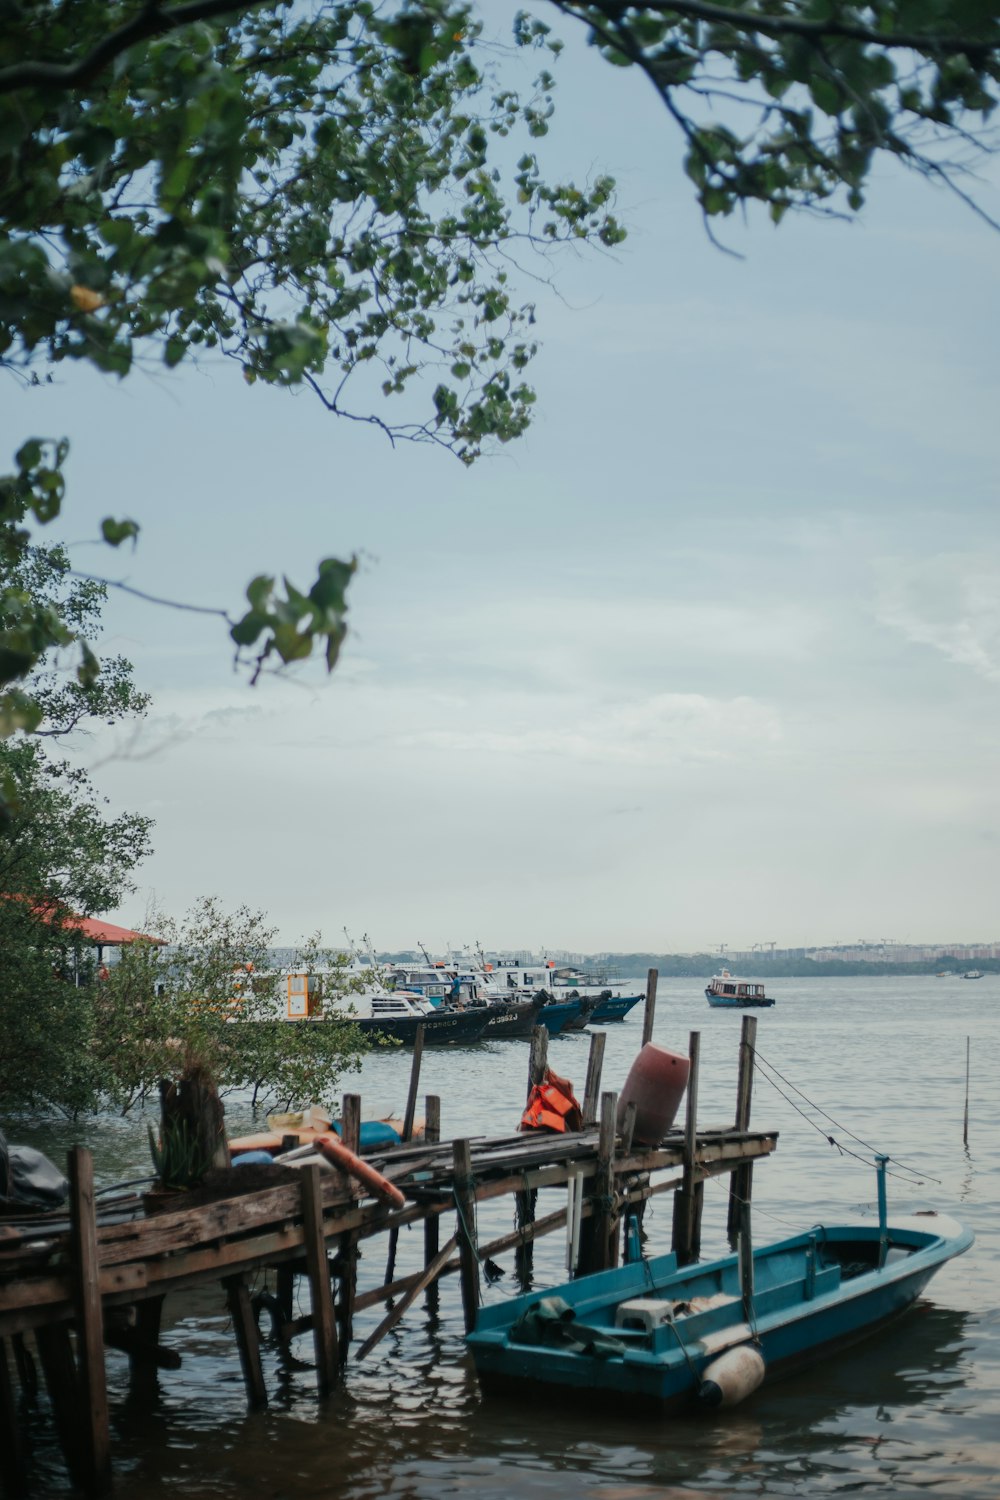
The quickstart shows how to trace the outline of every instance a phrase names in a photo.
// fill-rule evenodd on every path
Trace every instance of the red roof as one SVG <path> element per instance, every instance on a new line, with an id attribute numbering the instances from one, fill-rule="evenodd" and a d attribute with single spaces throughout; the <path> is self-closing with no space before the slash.
<path id="1" fill-rule="evenodd" d="M 97 943 L 117 945 L 138 941 L 143 941 L 158 944 L 165 944 L 166 940 L 137 932 L 100 919 L 77 917 L 70 917 L 65 924 L 79 931 L 86 937 Z"/>

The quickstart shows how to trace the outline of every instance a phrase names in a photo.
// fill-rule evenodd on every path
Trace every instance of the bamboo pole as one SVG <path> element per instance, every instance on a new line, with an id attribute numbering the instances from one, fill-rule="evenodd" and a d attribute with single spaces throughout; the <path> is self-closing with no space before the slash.
<path id="1" fill-rule="evenodd" d="M 301 1169 L 302 1210 L 307 1271 L 310 1284 L 318 1384 L 321 1395 L 326 1395 L 337 1383 L 339 1361 L 338 1340 L 324 1233 L 320 1169 L 314 1164 Z"/>
<path id="2" fill-rule="evenodd" d="M 757 1021 L 756 1017 L 744 1015 L 742 1023 L 739 1063 L 735 1130 L 742 1134 L 747 1132 L 750 1123 Z M 744 1162 L 731 1174 L 727 1229 L 730 1244 L 735 1248 L 740 1228 L 740 1205 L 742 1201 L 749 1203 L 752 1195 L 752 1163 Z"/>
<path id="3" fill-rule="evenodd" d="M 654 1026 L 658 979 L 658 969 L 650 968 L 647 974 L 646 995 L 644 1009 L 642 1044 L 644 1046 L 651 1041 Z"/>
<path id="4" fill-rule="evenodd" d="M 472 1174 L 470 1142 L 466 1139 L 453 1141 L 453 1164 L 454 1190 L 458 1220 L 457 1233 L 460 1254 L 463 1307 L 466 1333 L 473 1331 L 477 1320 L 480 1295 L 479 1260 L 476 1240 L 475 1183 Z"/>
<path id="5" fill-rule="evenodd" d="M 79 1342 L 79 1359 L 88 1489 L 92 1494 L 104 1494 L 111 1486 L 110 1436 L 103 1334 L 103 1313 L 100 1286 L 92 1154 L 85 1147 L 75 1146 L 69 1152 L 71 1261 L 73 1269 L 74 1296 Z"/>

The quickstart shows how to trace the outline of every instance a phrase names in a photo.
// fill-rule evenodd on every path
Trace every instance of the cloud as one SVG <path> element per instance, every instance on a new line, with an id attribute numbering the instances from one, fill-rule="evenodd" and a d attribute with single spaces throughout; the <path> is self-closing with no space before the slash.
<path id="1" fill-rule="evenodd" d="M 954 553 L 914 563 L 888 565 L 877 614 L 879 622 L 897 631 L 913 644 L 926 646 L 993 683 L 1000 683 L 1000 561 L 972 553 Z"/>

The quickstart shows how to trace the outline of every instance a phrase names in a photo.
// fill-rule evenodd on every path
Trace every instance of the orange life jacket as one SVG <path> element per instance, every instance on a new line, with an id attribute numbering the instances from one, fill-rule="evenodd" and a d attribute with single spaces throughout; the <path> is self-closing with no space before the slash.
<path id="1" fill-rule="evenodd" d="M 582 1110 L 572 1091 L 572 1084 L 547 1068 L 541 1083 L 532 1087 L 519 1127 L 520 1130 L 548 1130 L 561 1133 L 583 1129 Z"/>

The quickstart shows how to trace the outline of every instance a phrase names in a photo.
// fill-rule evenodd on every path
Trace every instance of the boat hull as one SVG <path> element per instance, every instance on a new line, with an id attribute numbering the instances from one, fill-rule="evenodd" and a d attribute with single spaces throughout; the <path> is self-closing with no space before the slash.
<path id="1" fill-rule="evenodd" d="M 720 995 L 706 988 L 705 994 L 709 1004 L 713 1008 L 765 1008 L 772 1007 L 775 1003 L 774 997 L 749 998 L 745 997 Z"/>
<path id="2" fill-rule="evenodd" d="M 500 1005 L 491 1007 L 491 1014 L 483 1033 L 484 1040 L 515 1039 L 529 1037 L 538 1023 L 538 1012 L 542 1008 L 536 1000 L 504 1002 Z"/>
<path id="3" fill-rule="evenodd" d="M 624 1020 L 630 1011 L 644 999 L 644 994 L 640 993 L 635 995 L 621 996 L 612 996 L 600 999 L 595 1010 L 590 1017 L 590 1024 L 605 1024 Z"/>
<path id="4" fill-rule="evenodd" d="M 576 1280 L 548 1293 L 573 1311 L 553 1318 L 554 1343 L 525 1341 L 525 1325 L 540 1303 L 538 1293 L 484 1309 L 468 1341 L 484 1393 L 513 1393 L 530 1399 L 567 1397 L 578 1403 L 591 1397 L 603 1406 L 622 1405 L 630 1412 L 675 1412 L 696 1403 L 703 1372 L 724 1353 L 752 1345 L 762 1354 L 768 1381 L 823 1358 L 876 1332 L 911 1306 L 940 1266 L 969 1247 L 973 1236 L 959 1225 L 933 1215 L 889 1226 L 887 1262 L 878 1265 L 879 1232 L 877 1226 L 820 1228 L 755 1252 L 754 1330 L 745 1321 L 736 1255 L 679 1270 L 673 1254 Z M 936 1221 L 935 1231 L 912 1227 Z M 664 1305 L 671 1305 L 671 1317 L 662 1316 Z"/>
<path id="5" fill-rule="evenodd" d="M 483 1036 L 490 1018 L 487 1006 L 463 1010 L 450 1010 L 439 1008 L 424 1016 L 384 1016 L 368 1019 L 354 1020 L 353 1024 L 375 1045 L 393 1042 L 408 1046 L 414 1045 L 418 1028 L 424 1026 L 424 1046 L 437 1046 L 478 1042 Z"/>

